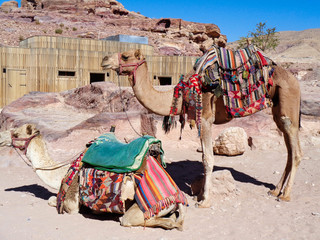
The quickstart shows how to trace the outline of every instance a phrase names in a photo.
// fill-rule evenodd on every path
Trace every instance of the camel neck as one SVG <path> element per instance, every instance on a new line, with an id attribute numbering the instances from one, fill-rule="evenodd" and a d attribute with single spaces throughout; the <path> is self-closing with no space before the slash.
<path id="1" fill-rule="evenodd" d="M 41 136 L 42 135 L 40 135 L 31 140 L 26 153 L 26 157 L 30 160 L 33 166 L 33 168 L 43 168 L 57 164 L 58 163 L 53 160 L 52 160 L 48 153 L 46 145 Z M 46 184 L 51 187 L 55 189 L 59 189 L 60 188 L 61 182 L 65 175 L 69 166 L 66 166 L 52 170 L 36 170 L 36 172 L 40 179 Z"/>
<path id="2" fill-rule="evenodd" d="M 133 86 L 133 90 L 135 95 L 141 104 L 150 111 L 156 114 L 164 116 L 168 116 L 170 113 L 170 109 L 172 104 L 173 96 L 173 89 L 166 91 L 159 91 L 154 88 L 152 83 L 150 80 L 148 70 L 147 63 L 146 63 L 137 68 L 135 76 L 136 77 L 135 81 L 135 85 Z M 181 101 L 178 105 L 179 107 L 178 112 L 182 111 L 181 110 Z"/>

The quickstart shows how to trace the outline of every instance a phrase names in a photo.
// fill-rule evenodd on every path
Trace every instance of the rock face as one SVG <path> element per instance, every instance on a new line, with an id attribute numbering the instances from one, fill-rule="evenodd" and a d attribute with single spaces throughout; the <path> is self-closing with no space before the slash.
<path id="1" fill-rule="evenodd" d="M 246 133 L 244 129 L 239 127 L 231 127 L 222 131 L 220 135 L 215 139 L 213 149 L 215 154 L 222 155 L 233 156 L 240 155 L 244 153 L 248 144 L 248 138 Z"/>
<path id="2" fill-rule="evenodd" d="M 185 21 L 181 19 L 168 18 L 156 19 L 152 19 L 135 12 L 129 11 L 119 2 L 114 0 L 70 0 L 66 1 L 56 0 L 21 0 L 22 7 L 11 11 L 0 12 L 0 24 L 2 24 L 4 29 L 0 34 L 0 44 L 6 45 L 17 46 L 20 40 L 37 35 L 55 35 L 69 37 L 78 37 L 96 39 L 102 39 L 111 36 L 122 34 L 148 37 L 150 45 L 154 46 L 155 54 L 166 55 L 200 56 L 209 47 L 214 43 L 220 46 L 225 46 L 227 41 L 226 36 L 221 34 L 217 25 L 213 24 L 205 24 Z M 2 5 L 8 5 L 10 1 Z M 55 31 L 59 29 L 58 33 Z"/>
<path id="3" fill-rule="evenodd" d="M 32 123 L 36 125 L 47 140 L 55 140 L 68 135 L 74 130 L 86 130 L 104 128 L 106 133 L 112 125 L 124 125 L 128 117 L 139 123 L 140 119 L 140 115 L 148 113 L 144 107 L 137 101 L 132 92 L 127 89 L 122 89 L 121 97 L 117 86 L 111 83 L 96 83 L 82 87 L 59 93 L 52 93 L 32 92 L 4 107 L 0 115 L 0 131 L 6 130 L 12 127 L 16 127 L 26 123 Z M 127 112 L 127 114 L 124 113 L 124 108 Z"/>
<path id="4" fill-rule="evenodd" d="M 18 9 L 18 2 L 16 1 L 6 1 L 8 2 L 3 2 L 1 6 L 1 10 L 5 12 L 11 12 L 11 11 L 16 9 L 17 7 Z"/>

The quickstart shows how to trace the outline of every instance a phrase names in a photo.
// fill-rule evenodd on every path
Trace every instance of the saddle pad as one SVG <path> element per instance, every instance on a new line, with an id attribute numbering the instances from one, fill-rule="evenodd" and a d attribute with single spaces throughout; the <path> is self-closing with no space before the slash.
<path id="1" fill-rule="evenodd" d="M 86 163 L 92 166 L 97 169 L 119 173 L 133 172 L 139 169 L 148 150 L 151 144 L 160 144 L 161 158 L 162 164 L 165 165 L 162 158 L 163 152 L 161 145 L 161 141 L 153 137 L 148 135 L 138 138 L 134 140 L 128 144 L 119 142 L 113 133 L 108 133 L 103 135 L 96 139 L 94 143 L 90 146 L 82 160 L 82 162 Z"/>
<path id="2" fill-rule="evenodd" d="M 59 214 L 62 214 L 63 212 L 63 207 L 67 192 L 68 192 L 70 186 L 76 177 L 81 167 L 81 161 L 83 157 L 84 153 L 81 153 L 78 158 L 73 161 L 67 172 L 65 176 L 62 180 L 59 191 L 57 195 L 57 204 L 56 208 Z"/>
<path id="3" fill-rule="evenodd" d="M 157 161 L 151 155 L 147 159 L 146 168 L 145 172 L 141 175 L 135 175 L 135 179 L 138 184 L 135 195 L 135 199 L 139 207 L 144 214 L 145 219 L 148 219 L 153 216 L 157 214 L 162 210 L 168 207 L 173 204 L 181 203 L 185 205 L 189 205 L 187 199 L 182 191 L 178 187 L 171 177 Z"/>
<path id="4" fill-rule="evenodd" d="M 125 174 L 119 174 L 106 171 L 99 170 L 92 168 L 82 168 L 80 171 L 79 185 L 80 199 L 81 204 L 85 205 L 91 209 L 96 211 L 116 213 L 120 214 L 124 214 L 125 210 L 124 202 L 121 201 L 121 189 L 123 181 Z"/>
<path id="5" fill-rule="evenodd" d="M 273 68 L 273 62 L 264 55 L 252 45 L 251 45 L 246 48 L 235 51 L 224 48 L 214 46 L 198 60 L 194 67 L 200 75 L 202 72 L 204 89 L 211 87 L 216 95 L 222 95 L 226 110 L 230 117 L 243 117 L 254 113 L 263 109 L 272 106 L 268 94 L 268 90 L 273 84 L 272 80 Z"/>

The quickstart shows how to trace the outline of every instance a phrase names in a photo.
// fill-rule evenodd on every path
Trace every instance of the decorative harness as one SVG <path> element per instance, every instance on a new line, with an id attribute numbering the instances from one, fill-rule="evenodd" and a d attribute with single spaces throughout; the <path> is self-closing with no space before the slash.
<path id="1" fill-rule="evenodd" d="M 118 54 L 119 68 L 120 68 L 118 74 L 118 75 L 122 75 L 123 71 L 123 67 L 134 67 L 134 70 L 133 71 L 129 73 L 129 75 L 133 75 L 133 87 L 135 84 L 136 74 L 136 70 L 139 69 L 137 68 L 147 61 L 144 60 L 146 59 L 144 59 L 137 63 L 127 64 L 121 64 L 121 53 Z"/>
<path id="2" fill-rule="evenodd" d="M 32 139 L 39 135 L 40 133 L 38 132 L 34 135 L 29 138 L 16 138 L 12 135 L 14 135 L 12 131 L 11 132 L 11 138 L 12 140 L 11 145 L 15 148 L 17 148 L 21 150 L 24 150 L 23 154 L 24 153 L 26 156 L 27 149 Z M 24 145 L 20 146 L 16 145 L 15 141 L 24 141 L 25 143 Z"/>
<path id="3" fill-rule="evenodd" d="M 38 132 L 30 137 L 28 138 L 15 138 L 13 133 L 11 130 L 11 146 L 15 149 L 23 150 L 24 155 L 26 155 L 27 149 L 31 141 L 31 140 L 40 135 L 40 133 Z M 70 164 L 71 160 L 67 160 L 51 166 L 47 166 L 38 168 L 34 168 L 32 163 L 29 159 L 25 160 L 21 154 L 17 151 L 17 152 L 22 159 L 28 166 L 32 167 L 34 171 L 39 170 L 54 170 Z M 17 140 L 18 141 L 24 141 L 25 143 L 24 145 L 20 146 L 16 145 Z"/>

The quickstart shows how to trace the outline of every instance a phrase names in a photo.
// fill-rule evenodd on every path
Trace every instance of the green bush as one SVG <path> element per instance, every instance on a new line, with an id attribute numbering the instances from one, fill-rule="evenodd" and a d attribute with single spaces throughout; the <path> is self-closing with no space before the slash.
<path id="1" fill-rule="evenodd" d="M 61 29 L 56 29 L 55 32 L 57 34 L 62 34 L 63 32 L 63 30 Z"/>

